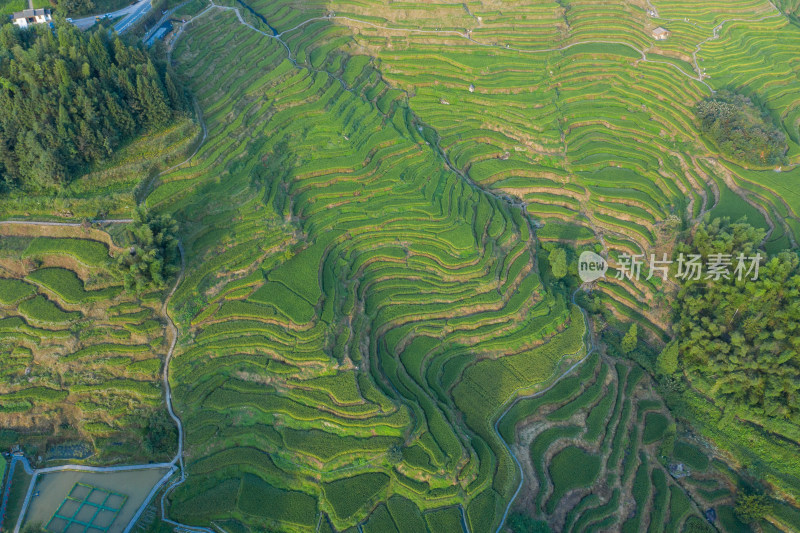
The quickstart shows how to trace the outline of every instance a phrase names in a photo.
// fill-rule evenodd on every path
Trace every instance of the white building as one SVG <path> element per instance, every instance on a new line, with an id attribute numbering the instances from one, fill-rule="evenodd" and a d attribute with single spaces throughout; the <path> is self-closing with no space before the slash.
<path id="1" fill-rule="evenodd" d="M 665 40 L 670 36 L 670 32 L 664 28 L 662 27 L 658 27 L 653 30 L 652 31 L 652 36 L 657 40 Z"/>
<path id="2" fill-rule="evenodd" d="M 12 23 L 22 28 L 26 28 L 31 25 L 36 24 L 49 23 L 52 19 L 50 9 L 27 9 L 23 11 L 14 13 L 12 16 Z"/>

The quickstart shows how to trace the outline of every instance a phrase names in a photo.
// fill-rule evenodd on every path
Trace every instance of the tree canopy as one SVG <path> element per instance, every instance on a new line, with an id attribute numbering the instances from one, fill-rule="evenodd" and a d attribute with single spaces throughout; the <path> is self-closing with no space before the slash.
<path id="1" fill-rule="evenodd" d="M 177 261 L 179 256 L 177 233 L 178 223 L 168 215 L 157 215 L 140 207 L 134 212 L 134 220 L 127 230 L 128 236 L 132 243 L 130 249 L 120 254 L 116 260 L 117 268 L 124 282 L 126 289 L 138 292 L 153 288 L 158 289 L 164 288 L 168 279 L 178 271 Z"/>
<path id="2" fill-rule="evenodd" d="M 713 96 L 699 102 L 696 107 L 696 113 L 700 121 L 701 130 L 711 138 L 723 153 L 744 162 L 761 165 L 769 165 L 781 163 L 784 159 L 787 148 L 785 135 L 774 125 L 766 114 L 761 112 L 748 97 L 726 91 L 720 91 Z"/>
<path id="3" fill-rule="evenodd" d="M 126 45 L 115 35 L 110 37 L 104 28 L 85 35 L 70 24 L 57 24 L 55 31 L 43 24 L 24 31 L 10 24 L 0 28 L 0 190 L 12 188 L 35 190 L 54 188 L 66 183 L 88 165 L 108 158 L 114 149 L 140 131 L 165 126 L 184 100 L 169 73 L 160 72 L 143 49 Z"/>
<path id="4" fill-rule="evenodd" d="M 746 523 L 754 523 L 768 515 L 772 507 L 768 497 L 761 494 L 743 494 L 738 495 L 736 501 L 735 512 L 739 519 Z"/>
<path id="5" fill-rule="evenodd" d="M 559 279 L 564 278 L 566 275 L 568 270 L 567 265 L 567 259 L 565 249 L 557 247 L 550 252 L 549 259 L 552 273 L 554 278 Z"/>
<path id="6" fill-rule="evenodd" d="M 628 331 L 623 338 L 621 343 L 621 347 L 624 353 L 628 354 L 632 352 L 636 349 L 638 342 L 638 328 L 636 323 L 632 323 Z"/>
<path id="7" fill-rule="evenodd" d="M 675 304 L 675 325 L 682 366 L 690 380 L 710 397 L 730 402 L 760 415 L 783 418 L 795 417 L 800 409 L 800 354 L 800 273 L 798 255 L 786 251 L 770 258 L 756 249 L 765 233 L 744 223 L 732 223 L 727 219 L 707 220 L 698 227 L 690 241 L 680 245 L 678 251 L 687 254 L 700 254 L 705 261 L 714 253 L 732 257 L 730 278 L 710 279 L 706 276 L 683 280 Z M 754 271 L 740 278 L 732 273 L 740 253 L 749 258 L 760 252 L 762 257 L 757 279 L 753 281 Z"/>

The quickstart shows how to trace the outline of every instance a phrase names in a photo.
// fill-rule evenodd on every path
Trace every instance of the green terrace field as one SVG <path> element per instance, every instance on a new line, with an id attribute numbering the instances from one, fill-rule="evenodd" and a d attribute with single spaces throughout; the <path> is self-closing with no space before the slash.
<path id="1" fill-rule="evenodd" d="M 736 491 L 749 490 L 749 484 L 713 455 L 707 443 L 690 432 L 678 429 L 641 367 L 595 355 L 581 368 L 539 397 L 520 400 L 501 421 L 499 427 L 502 437 L 512 444 L 525 472 L 525 482 L 512 511 L 547 521 L 553 531 L 689 532 L 707 508 L 715 508 L 719 518 L 714 525 L 723 532 L 776 531 L 775 525 L 794 530 L 800 525 L 797 513 L 783 503 L 773 502 L 771 513 L 755 527 L 740 522 L 733 510 Z"/>
<path id="2" fill-rule="evenodd" d="M 235 530 L 342 530 L 360 523 L 366 531 L 455 531 L 464 520 L 472 532 L 495 529 L 519 480 L 514 463 L 492 425 L 510 399 L 546 384 L 584 353 L 585 318 L 564 293 L 547 289 L 541 282 L 531 224 L 521 211 L 448 169 L 423 125 L 365 56 L 349 56 L 336 48 L 343 31 L 327 22 L 289 39 L 291 54 L 311 58 L 313 67 L 294 67 L 280 43 L 243 25 L 231 10 L 217 8 L 194 20 L 171 53 L 177 70 L 192 85 L 208 129 L 208 139 L 190 165 L 162 176 L 146 201 L 149 208 L 167 211 L 181 221 L 187 271 L 170 304 L 182 331 L 170 371 L 175 405 L 186 427 L 187 481 L 170 494 L 169 517 L 194 526 L 216 522 Z M 278 29 L 296 24 L 295 12 L 284 5 L 274 23 Z M 265 27 L 248 14 L 243 17 L 257 28 Z"/>
<path id="3" fill-rule="evenodd" d="M 0 420 L 2 448 L 21 443 L 32 454 L 51 460 L 75 458 L 104 463 L 139 459 L 162 460 L 172 456 L 174 441 L 163 449 L 142 447 L 144 430 L 163 417 L 163 401 L 159 378 L 166 346 L 165 329 L 160 315 L 161 295 L 156 293 L 145 294 L 138 298 L 126 293 L 110 271 L 111 253 L 123 253 L 102 231 L 68 228 L 72 236 L 33 237 L 28 235 L 42 228 L 3 226 L 0 230 L 0 335 Z"/>
<path id="4" fill-rule="evenodd" d="M 184 269 L 174 292 L 128 293 L 111 267 L 114 256 L 130 252 L 121 227 L 0 226 L 0 449 L 21 442 L 29 456 L 104 464 L 160 461 L 174 457 L 177 435 L 164 404 L 163 361 L 174 338 L 165 313 L 176 323 L 178 336 L 168 372 L 174 410 L 183 423 L 185 477 L 163 499 L 169 520 L 229 532 L 496 532 L 510 516 L 546 521 L 553 531 L 701 532 L 706 508 L 717 509 L 719 531 L 800 531 L 799 511 L 774 498 L 768 517 L 753 526 L 742 524 L 734 511 L 736 496 L 753 489 L 751 476 L 766 479 L 774 496 L 798 495 L 793 455 L 798 421 L 780 421 L 780 432 L 793 442 L 783 447 L 746 412 L 715 405 L 692 389 L 684 397 L 689 410 L 713 413 L 720 425 L 697 434 L 670 413 L 643 367 L 646 351 L 618 361 L 594 337 L 637 321 L 641 339 L 657 345 L 670 337 L 669 283 L 613 279 L 620 254 L 672 254 L 678 233 L 707 216 L 743 217 L 769 232 L 764 244 L 771 253 L 796 246 L 800 233 L 800 97 L 797 90 L 799 28 L 767 0 L 540 1 L 447 3 L 259 0 L 215 3 L 193 0 L 174 16 L 191 16 L 163 58 L 192 95 L 196 115 L 134 141 L 55 195 L 50 191 L 0 198 L 2 218 L 127 218 L 137 204 L 176 219 Z M 788 150 L 781 166 L 755 167 L 724 157 L 700 129 L 695 104 L 724 88 L 749 96 L 785 134 Z M 592 325 L 569 288 L 574 272 L 559 282 L 549 260 L 553 246 L 601 252 L 610 258 L 609 277 L 593 285 L 593 295 L 612 312 Z M 139 529 L 162 533 L 175 525 L 161 522 L 161 499 L 151 502 Z M 658 25 L 672 32 L 663 42 L 651 36 Z M 721 449 L 732 441 L 751 450 Z"/>
<path id="5" fill-rule="evenodd" d="M 187 481 L 168 494 L 168 516 L 189 525 L 218 524 L 227 531 L 454 531 L 495 532 L 521 480 L 524 487 L 513 508 L 567 530 L 689 528 L 708 505 L 718 505 L 724 530 L 736 531 L 731 504 L 740 481 L 705 451 L 699 437 L 676 432 L 673 420 L 638 367 L 596 357 L 537 400 L 522 400 L 494 427 L 514 399 L 539 391 L 586 354 L 586 321 L 581 311 L 540 266 L 538 239 L 594 246 L 599 236 L 612 261 L 621 253 L 670 252 L 676 230 L 707 214 L 747 214 L 752 223 L 770 229 L 769 248 L 795 244 L 800 223 L 793 177 L 800 147 L 794 85 L 797 66 L 778 43 L 794 41 L 793 28 L 764 0 L 720 1 L 698 11 L 685 2 L 657 2 L 658 19 L 636 4 L 585 1 L 494 4 L 255 2 L 210 8 L 186 25 L 169 58 L 197 101 L 208 135 L 191 162 L 143 181 L 134 198 L 179 220 L 187 270 L 168 307 L 181 332 L 169 373 L 175 406 L 185 426 Z M 693 111 L 696 102 L 732 84 L 763 104 L 788 136 L 788 168 L 747 168 L 721 157 L 701 135 Z M 648 303 L 662 285 L 609 279 L 597 287 L 619 318 L 653 319 L 652 333 L 664 337 L 663 308 Z M 58 311 L 69 314 L 68 299 L 85 298 L 65 276 L 46 270 L 33 276 L 41 283 L 61 279 Z M 672 37 L 656 44 L 650 33 L 659 24 L 669 28 Z M 678 463 L 695 466 L 687 479 L 669 475 Z M 30 295 L 21 308 L 42 306 L 49 294 Z M 522 479 L 505 443 L 513 443 L 523 465 Z M 733 56 L 748 56 L 744 73 Z"/>
<path id="6" fill-rule="evenodd" d="M 352 31 L 351 51 L 377 56 L 385 83 L 408 91 L 410 108 L 439 134 L 436 141 L 455 165 L 479 185 L 518 197 L 538 220 L 576 223 L 603 237 L 608 251 L 663 252 L 680 218 L 689 222 L 714 209 L 736 216 L 746 214 L 751 223 L 772 230 L 767 246 L 773 251 L 796 244 L 800 207 L 795 186 L 800 138 L 800 102 L 794 89 L 798 67 L 788 56 L 800 33 L 765 0 L 705 2 L 701 8 L 689 2 L 666 0 L 653 1 L 659 17 L 650 17 L 644 8 L 628 2 L 565 1 L 516 3 L 501 10 L 488 3 L 430 4 L 334 2 L 335 23 Z M 701 135 L 694 120 L 694 103 L 721 88 L 737 89 L 762 104 L 788 138 L 790 167 L 779 169 L 747 169 L 721 158 Z M 667 41 L 655 41 L 649 32 L 659 24 L 672 32 Z M 720 186 L 733 189 L 730 195 L 718 193 Z M 649 286 L 644 292 L 651 295 L 658 290 Z"/>

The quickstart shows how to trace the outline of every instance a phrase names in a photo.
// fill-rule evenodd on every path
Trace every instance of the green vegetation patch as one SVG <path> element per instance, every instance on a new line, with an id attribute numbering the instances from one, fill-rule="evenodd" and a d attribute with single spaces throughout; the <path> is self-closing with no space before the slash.
<path id="1" fill-rule="evenodd" d="M 335 513 L 340 519 L 345 520 L 349 518 L 374 498 L 389 484 L 390 478 L 386 474 L 374 472 L 340 479 L 332 482 L 323 484 L 323 491 L 326 499 L 332 506 Z"/>
<path id="2" fill-rule="evenodd" d="M 768 114 L 758 109 L 748 97 L 728 91 L 719 91 L 712 96 L 698 103 L 696 107 L 696 113 L 700 121 L 702 131 L 709 136 L 724 153 L 738 160 L 758 165 L 771 165 L 783 163 L 787 147 L 785 134 L 773 124 Z"/>
<path id="3" fill-rule="evenodd" d="M 33 239 L 23 253 L 23 257 L 40 257 L 46 255 L 68 255 L 85 265 L 91 267 L 101 267 L 110 261 L 108 246 L 98 241 L 83 239 L 38 237 Z"/>
<path id="4" fill-rule="evenodd" d="M 13 305 L 30 296 L 36 292 L 35 287 L 20 280 L 0 278 L 0 304 L 7 305 Z"/>
<path id="5" fill-rule="evenodd" d="M 77 319 L 81 316 L 81 312 L 68 312 L 61 309 L 54 303 L 41 295 L 37 295 L 36 297 L 26 300 L 19 304 L 18 308 L 19 312 L 31 321 L 54 324 L 64 324 Z"/>
<path id="6" fill-rule="evenodd" d="M 123 287 L 111 287 L 103 289 L 90 291 L 85 290 L 84 283 L 74 272 L 61 268 L 43 268 L 35 271 L 28 275 L 27 279 L 53 292 L 64 302 L 70 304 L 83 304 L 96 301 L 113 299 L 121 293 Z"/>
<path id="7" fill-rule="evenodd" d="M 463 531 L 461 512 L 457 507 L 448 507 L 446 508 L 433 510 L 425 513 L 425 519 L 431 532 L 453 532 L 455 533 Z"/>
<path id="8" fill-rule="evenodd" d="M 400 533 L 414 533 L 426 530 L 425 522 L 419 509 L 411 500 L 398 495 L 395 495 L 388 499 L 387 505 L 390 513 Z"/>
<path id="9" fill-rule="evenodd" d="M 267 282 L 249 297 L 249 300 L 258 303 L 272 306 L 287 316 L 289 319 L 298 324 L 303 324 L 308 322 L 314 318 L 314 308 L 303 298 L 288 288 L 283 283 L 275 282 Z"/>
<path id="10" fill-rule="evenodd" d="M 648 412 L 645 417 L 645 425 L 644 430 L 642 433 L 642 442 L 645 444 L 650 444 L 659 440 L 664 436 L 669 426 L 669 421 L 667 417 L 661 413 L 657 412 Z"/>
<path id="11" fill-rule="evenodd" d="M 706 470 L 709 464 L 709 460 L 708 456 L 695 446 L 683 441 L 678 441 L 674 444 L 673 451 L 673 456 L 676 461 L 679 461 L 684 463 L 692 469 L 701 471 Z"/>
<path id="12" fill-rule="evenodd" d="M 553 456 L 549 469 L 549 473 L 553 486 L 553 492 L 547 504 L 548 512 L 552 512 L 563 496 L 571 490 L 590 486 L 596 479 L 601 467 L 601 460 L 600 456 L 592 454 L 577 446 L 568 446 Z"/>
<path id="13" fill-rule="evenodd" d="M 246 473 L 243 477 L 238 506 L 241 510 L 246 513 L 283 522 L 288 522 L 302 526 L 311 527 L 316 523 L 317 509 L 317 502 L 314 497 L 301 492 L 277 488 L 255 475 Z"/>

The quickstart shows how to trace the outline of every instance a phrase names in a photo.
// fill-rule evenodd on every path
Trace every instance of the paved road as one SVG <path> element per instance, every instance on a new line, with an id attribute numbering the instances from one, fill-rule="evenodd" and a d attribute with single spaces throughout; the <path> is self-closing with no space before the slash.
<path id="1" fill-rule="evenodd" d="M 158 22 L 149 30 L 145 34 L 142 38 L 142 41 L 146 43 L 149 47 L 152 43 L 147 42 L 158 29 L 170 18 L 173 13 L 188 3 L 192 0 L 187 0 L 165 12 L 162 12 L 162 16 Z"/>
<path id="2" fill-rule="evenodd" d="M 115 30 L 120 34 L 131 25 L 125 23 L 129 21 L 132 23 L 136 21 L 150 9 L 151 5 L 151 0 L 139 0 L 138 2 L 116 11 L 108 13 L 103 13 L 73 20 L 73 24 L 81 30 L 86 30 L 93 26 L 96 22 L 98 17 L 102 18 L 107 17 L 113 19 L 123 18 L 115 26 Z M 117 27 L 126 24 L 124 28 L 121 29 Z"/>
<path id="3" fill-rule="evenodd" d="M 143 0 L 136 4 L 136 9 L 125 17 L 124 19 L 114 25 L 114 30 L 119 34 L 123 33 L 138 22 L 145 14 L 149 12 L 152 6 L 150 0 Z"/>
<path id="4" fill-rule="evenodd" d="M 79 227 L 83 226 L 83 222 L 52 222 L 44 221 L 22 220 L 10 220 L 6 221 L 0 221 L 0 224 L 13 225 L 49 226 L 72 227 Z M 125 223 L 129 223 L 133 222 L 133 219 L 95 219 L 88 221 L 92 224 L 104 224 Z"/>

